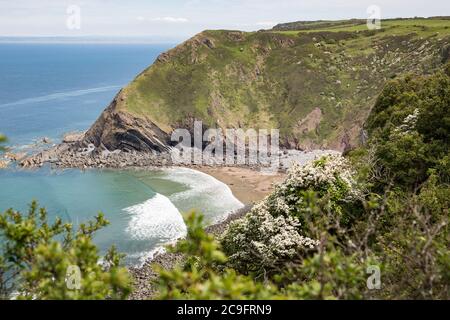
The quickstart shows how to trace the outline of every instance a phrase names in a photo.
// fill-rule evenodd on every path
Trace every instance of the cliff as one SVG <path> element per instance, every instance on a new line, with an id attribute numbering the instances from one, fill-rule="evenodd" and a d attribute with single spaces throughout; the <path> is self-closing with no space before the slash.
<path id="1" fill-rule="evenodd" d="M 358 144 L 361 139 L 363 125 L 386 81 L 406 73 L 429 74 L 449 59 L 450 19 L 404 19 L 383 21 L 381 30 L 369 30 L 361 20 L 352 20 L 335 22 L 325 21 L 279 25 L 273 29 L 256 32 L 224 31 L 205 31 L 159 56 L 155 62 L 118 93 L 116 97 L 86 134 L 84 141 L 111 150 L 164 150 L 170 143 L 170 133 L 176 128 L 192 128 L 193 120 L 202 120 L 205 127 L 236 128 L 280 128 L 281 146 L 306 150 L 318 148 L 344 150 Z"/>

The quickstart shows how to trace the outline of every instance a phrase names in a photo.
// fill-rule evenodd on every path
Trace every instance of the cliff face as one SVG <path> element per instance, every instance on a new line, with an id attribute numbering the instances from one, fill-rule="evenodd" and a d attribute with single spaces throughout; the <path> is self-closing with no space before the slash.
<path id="1" fill-rule="evenodd" d="M 85 141 L 109 150 L 125 150 L 130 151 L 134 150 L 145 151 L 153 151 L 151 150 L 161 151 L 166 150 L 170 137 L 167 132 L 163 131 L 150 120 L 146 117 L 139 117 L 117 108 L 118 103 L 124 99 L 121 91 L 112 102 L 87 132 L 85 136 Z"/>
<path id="2" fill-rule="evenodd" d="M 450 20 L 440 19 L 413 19 L 409 20 L 390 20 L 383 23 L 383 30 L 369 31 L 358 19 L 336 24 L 328 22 L 317 22 L 295 30 L 295 24 L 288 27 L 279 26 L 273 30 L 248 33 L 236 31 L 205 31 L 171 50 L 160 55 L 153 65 L 144 71 L 117 95 L 115 99 L 86 134 L 85 141 L 112 150 L 163 150 L 170 142 L 170 133 L 176 128 L 191 128 L 193 120 L 202 120 L 205 127 L 280 129 L 282 146 L 301 149 L 326 148 L 343 150 L 357 144 L 361 136 L 361 129 L 379 93 L 388 79 L 410 72 L 422 74 L 431 72 L 448 59 L 450 38 Z"/>

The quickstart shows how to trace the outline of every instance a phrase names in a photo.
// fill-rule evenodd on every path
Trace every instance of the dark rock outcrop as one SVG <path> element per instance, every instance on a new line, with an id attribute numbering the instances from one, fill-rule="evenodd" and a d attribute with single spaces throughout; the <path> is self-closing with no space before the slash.
<path id="1" fill-rule="evenodd" d="M 118 99 L 122 99 L 120 91 L 119 93 L 105 111 L 101 115 L 91 128 L 87 131 L 83 140 L 84 145 L 92 144 L 98 149 L 102 150 L 106 149 L 110 151 L 118 150 L 127 151 L 135 151 L 144 152 L 153 150 L 159 152 L 166 151 L 170 142 L 170 135 L 162 130 L 150 120 L 144 117 L 137 117 L 133 116 L 129 113 L 117 110 L 117 105 Z"/>

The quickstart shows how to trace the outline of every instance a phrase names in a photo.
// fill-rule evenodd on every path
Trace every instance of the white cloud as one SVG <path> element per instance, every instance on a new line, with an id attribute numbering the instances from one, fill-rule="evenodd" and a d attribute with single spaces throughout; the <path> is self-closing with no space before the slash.
<path id="1" fill-rule="evenodd" d="M 185 23 L 189 21 L 189 20 L 185 18 L 181 18 L 166 16 L 168 17 L 159 17 L 151 19 L 151 21 L 165 22 L 168 23 Z"/>

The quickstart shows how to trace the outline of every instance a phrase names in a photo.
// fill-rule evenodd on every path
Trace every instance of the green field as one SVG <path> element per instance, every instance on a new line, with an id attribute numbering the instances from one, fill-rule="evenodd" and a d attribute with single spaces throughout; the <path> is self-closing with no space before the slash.
<path id="1" fill-rule="evenodd" d="M 437 32 L 448 32 L 447 28 L 450 28 L 450 19 L 432 19 L 414 18 L 412 19 L 397 19 L 381 20 L 381 28 L 383 31 L 392 32 L 396 34 L 401 34 L 415 32 L 422 34 L 427 34 Z M 366 23 L 361 21 L 345 23 L 345 21 L 335 21 L 331 22 L 319 22 L 312 24 L 308 24 L 308 30 L 295 30 L 283 31 L 275 30 L 275 31 L 283 34 L 296 35 L 300 33 L 311 32 L 322 32 L 326 31 L 335 32 L 352 32 L 365 31 L 368 29 Z M 330 23 L 335 24 L 327 27 L 322 26 Z"/>

